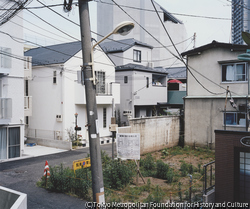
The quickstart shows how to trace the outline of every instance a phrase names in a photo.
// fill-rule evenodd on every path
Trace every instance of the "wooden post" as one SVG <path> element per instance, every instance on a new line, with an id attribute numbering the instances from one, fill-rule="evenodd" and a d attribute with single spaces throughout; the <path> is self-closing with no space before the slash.
<path id="1" fill-rule="evenodd" d="M 136 180 L 136 184 L 138 187 L 139 179 L 139 161 L 137 161 L 137 173 Z"/>

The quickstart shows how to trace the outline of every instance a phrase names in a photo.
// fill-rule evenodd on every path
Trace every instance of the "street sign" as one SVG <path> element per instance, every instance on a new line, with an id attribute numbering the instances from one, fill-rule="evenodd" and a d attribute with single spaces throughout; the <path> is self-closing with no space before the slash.
<path id="1" fill-rule="evenodd" d="M 74 171 L 79 169 L 89 167 L 91 166 L 90 159 L 91 158 L 83 158 L 85 159 L 81 159 L 79 160 L 73 161 L 73 169 Z"/>
<path id="2" fill-rule="evenodd" d="M 139 160 L 140 158 L 140 134 L 138 133 L 117 133 L 116 137 L 117 139 L 117 157 L 123 159 L 132 159 Z"/>
<path id="3" fill-rule="evenodd" d="M 242 145 L 250 147 L 250 136 L 248 136 L 241 138 L 240 141 Z"/>

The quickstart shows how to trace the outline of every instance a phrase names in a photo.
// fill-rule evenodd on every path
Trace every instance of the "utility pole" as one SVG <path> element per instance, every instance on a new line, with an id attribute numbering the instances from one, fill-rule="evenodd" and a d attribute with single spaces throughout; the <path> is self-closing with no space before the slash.
<path id="1" fill-rule="evenodd" d="M 97 115 L 96 94 L 96 90 L 95 86 L 93 82 L 93 78 L 92 65 L 93 57 L 91 57 L 91 44 L 90 23 L 88 3 L 89 0 L 78 0 L 79 6 L 80 27 L 81 33 L 82 50 L 83 64 L 84 82 L 85 86 L 86 102 L 88 126 L 88 130 L 90 146 L 89 145 L 90 150 L 90 154 L 92 178 L 93 202 L 101 203 L 105 203 L 104 191 L 103 176 L 102 169 L 101 156 L 99 134 L 98 119 Z"/>

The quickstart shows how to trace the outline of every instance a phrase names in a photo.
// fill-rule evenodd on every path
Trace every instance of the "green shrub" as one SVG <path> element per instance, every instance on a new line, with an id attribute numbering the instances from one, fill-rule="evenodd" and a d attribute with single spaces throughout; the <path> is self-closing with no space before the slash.
<path id="1" fill-rule="evenodd" d="M 166 176 L 166 180 L 167 178 L 168 183 L 172 183 L 174 178 L 174 173 L 173 169 L 171 169 L 167 172 Z"/>
<path id="2" fill-rule="evenodd" d="M 47 189 L 54 192 L 67 193 L 71 193 L 75 194 L 80 197 L 87 199 L 89 199 L 90 195 L 89 194 L 89 189 L 91 186 L 91 177 L 90 170 L 89 168 L 79 169 L 74 172 L 74 171 L 69 168 L 64 168 L 62 164 L 60 166 L 50 167 L 50 177 L 47 184 Z M 42 178 L 42 182 L 38 185 L 42 186 L 45 185 L 45 178 Z"/>
<path id="3" fill-rule="evenodd" d="M 103 175 L 105 188 L 106 187 L 113 189 L 120 189 L 124 187 L 131 182 L 136 170 L 134 169 L 136 168 L 134 163 L 132 161 L 130 162 L 123 162 L 116 160 L 112 160 L 114 161 L 110 161 L 110 163 L 103 167 Z"/>
<path id="4" fill-rule="evenodd" d="M 143 202 L 148 203 L 162 203 L 163 201 L 164 193 L 160 187 L 158 186 L 160 185 L 157 185 L 154 191 L 151 193 L 149 195 Z"/>
<path id="5" fill-rule="evenodd" d="M 163 179 L 167 179 L 167 173 L 169 169 L 169 166 L 166 164 L 161 160 L 157 160 L 156 165 L 156 177 L 159 178 Z"/>
<path id="6" fill-rule="evenodd" d="M 180 169 L 181 173 L 182 178 L 183 177 L 187 176 L 188 170 L 188 164 L 185 162 L 184 161 L 181 165 Z"/>
<path id="7" fill-rule="evenodd" d="M 101 156 L 102 164 L 108 163 L 112 160 L 111 159 L 105 151 L 101 150 Z"/>
<path id="8" fill-rule="evenodd" d="M 142 175 L 146 177 L 150 176 L 154 176 L 155 175 L 155 171 L 156 165 L 154 159 L 151 154 L 148 154 L 146 157 L 146 158 L 140 160 L 140 165 L 142 169 L 141 170 Z"/>
<path id="9" fill-rule="evenodd" d="M 50 167 L 50 176 L 48 185 L 48 189 L 52 191 L 57 192 L 65 193 L 70 191 L 71 189 L 71 178 L 68 177 L 74 177 L 73 173 L 74 174 L 72 170 L 68 168 L 64 168 L 62 164 L 60 166 Z"/>

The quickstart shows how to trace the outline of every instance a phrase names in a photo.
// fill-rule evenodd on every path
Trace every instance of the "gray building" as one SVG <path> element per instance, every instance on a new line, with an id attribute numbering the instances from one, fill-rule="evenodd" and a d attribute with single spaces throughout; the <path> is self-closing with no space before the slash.
<path id="1" fill-rule="evenodd" d="M 125 65 L 116 67 L 116 82 L 120 83 L 121 89 L 121 101 L 120 106 L 116 106 L 116 110 L 120 110 L 121 121 L 123 125 L 126 125 L 128 121 L 128 117 L 136 118 L 141 117 L 147 117 L 156 116 L 157 114 L 158 103 L 167 103 L 167 71 L 163 68 L 154 68 L 146 67 L 141 65 L 133 64 L 127 64 Z"/>
<path id="2" fill-rule="evenodd" d="M 168 67 L 174 63 L 179 65 L 181 64 L 176 62 L 175 58 L 159 43 L 161 43 L 174 53 L 176 53 L 161 23 L 162 20 L 164 25 L 167 29 L 173 41 L 180 52 L 184 51 L 186 47 L 186 43 L 185 41 L 187 38 L 186 30 L 184 24 L 170 13 L 164 8 L 160 5 L 155 2 L 154 3 L 160 16 L 161 21 L 159 19 L 150 0 L 116 0 L 116 2 L 121 8 L 114 4 L 111 0 L 103 0 L 98 2 L 97 7 L 97 31 L 99 35 L 98 40 L 112 31 L 120 22 L 125 21 L 132 21 L 135 23 L 135 27 L 125 38 L 132 38 L 155 47 L 152 52 L 152 61 L 155 66 L 161 66 Z M 114 35 L 110 38 L 117 40 L 124 39 L 124 37 Z M 120 10 L 123 9 L 124 11 Z"/>
<path id="3" fill-rule="evenodd" d="M 249 23 L 250 15 L 250 9 L 249 11 L 250 4 L 250 0 L 232 0 L 232 42 L 235 44 L 244 44 L 241 34 L 242 31 L 249 32 L 250 30 L 250 21 Z"/>

